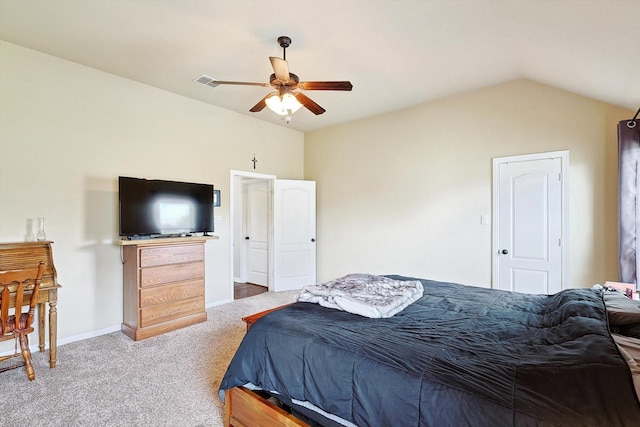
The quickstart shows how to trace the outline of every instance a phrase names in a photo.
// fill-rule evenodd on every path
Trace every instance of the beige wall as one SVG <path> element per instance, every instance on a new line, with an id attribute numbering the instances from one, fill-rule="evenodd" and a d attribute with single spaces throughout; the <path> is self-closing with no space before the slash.
<path id="1" fill-rule="evenodd" d="M 459 95 L 396 112 L 305 134 L 305 179 L 317 180 L 318 202 L 318 280 L 323 281 L 348 273 L 400 274 L 484 286 L 491 284 L 491 225 L 480 225 L 481 214 L 492 215 L 492 158 L 565 149 L 570 151 L 569 201 L 570 227 L 570 287 L 588 287 L 596 283 L 617 278 L 617 238 L 616 234 L 617 196 L 617 121 L 632 116 L 632 112 L 530 81 L 521 80 Z"/>
<path id="2" fill-rule="evenodd" d="M 491 279 L 491 226 L 480 225 L 480 214 L 491 214 L 491 161 L 492 157 L 570 149 L 570 269 L 572 286 L 586 286 L 616 277 L 616 216 L 617 156 L 615 123 L 633 112 L 528 81 L 516 81 L 305 135 L 1 41 L 0 44 L 0 242 L 23 241 L 27 220 L 45 216 L 47 236 L 54 241 L 54 255 L 62 288 L 59 305 L 59 338 L 63 342 L 118 327 L 122 319 L 122 286 L 120 250 L 113 242 L 117 234 L 117 176 L 122 175 L 212 183 L 222 191 L 221 224 L 216 225 L 220 240 L 207 242 L 207 304 L 229 300 L 229 169 L 252 171 L 253 152 L 260 159 L 257 172 L 295 179 L 316 179 L 318 192 L 318 281 L 353 272 L 394 273 L 487 286 Z"/>
<path id="3" fill-rule="evenodd" d="M 222 206 L 214 212 L 223 219 L 215 228 L 221 240 L 206 243 L 206 302 L 212 304 L 230 299 L 229 244 L 229 178 L 231 169 L 253 171 L 251 160 L 255 154 L 259 160 L 257 172 L 272 174 L 282 178 L 299 179 L 303 177 L 303 133 L 277 126 L 8 43 L 0 42 L 0 215 L 0 242 L 24 241 L 27 219 L 44 217 L 47 237 L 54 241 L 54 257 L 62 289 L 59 294 L 59 340 L 119 326 L 122 320 L 122 273 L 120 249 L 113 243 L 117 236 L 117 179 L 118 175 L 209 183 L 222 191 Z"/>

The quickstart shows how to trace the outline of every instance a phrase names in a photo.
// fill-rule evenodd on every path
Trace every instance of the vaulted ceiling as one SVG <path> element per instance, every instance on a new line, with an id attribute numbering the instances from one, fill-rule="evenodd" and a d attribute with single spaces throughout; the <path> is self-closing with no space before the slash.
<path id="1" fill-rule="evenodd" d="M 640 104 L 640 0 L 300 0 L 296 1 L 244 0 L 0 0 L 0 39 L 246 115 L 304 132 L 404 108 L 466 91 L 521 78 L 533 80 L 636 111 Z M 283 34 L 293 38 L 286 57 L 290 70 L 304 80 L 351 80 L 353 92 L 308 91 L 304 92 L 328 111 L 319 117 L 303 109 L 297 112 L 289 124 L 268 109 L 253 114 L 248 110 L 269 92 L 270 88 L 247 86 L 220 86 L 215 89 L 192 81 L 203 74 L 217 79 L 267 83 L 273 71 L 267 57 L 283 55 L 275 39 Z M 46 87 L 46 74 L 41 80 Z"/>

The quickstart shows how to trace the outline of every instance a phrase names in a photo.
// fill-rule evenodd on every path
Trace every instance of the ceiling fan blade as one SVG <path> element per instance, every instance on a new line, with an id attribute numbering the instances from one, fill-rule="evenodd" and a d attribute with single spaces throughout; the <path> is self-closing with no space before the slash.
<path id="1" fill-rule="evenodd" d="M 214 88 L 222 84 L 227 85 L 245 85 L 265 87 L 269 87 L 271 86 L 267 83 L 244 82 L 232 81 L 223 81 L 214 79 L 206 75 L 203 75 L 194 80 L 194 81 Z"/>
<path id="2" fill-rule="evenodd" d="M 323 114 L 326 110 L 320 106 L 304 94 L 297 92 L 293 92 L 296 98 L 303 106 L 316 115 Z"/>
<path id="3" fill-rule="evenodd" d="M 349 81 L 324 81 L 320 82 L 298 82 L 298 88 L 305 90 L 326 90 L 347 91 L 351 91 L 353 86 Z"/>
<path id="4" fill-rule="evenodd" d="M 269 57 L 276 77 L 279 81 L 280 80 L 285 83 L 289 81 L 290 79 L 288 64 L 286 60 L 276 57 Z"/>
<path id="5" fill-rule="evenodd" d="M 268 94 L 263 98 L 255 105 L 248 111 L 253 112 L 259 112 L 263 110 L 266 106 L 266 98 L 272 94 Z"/>

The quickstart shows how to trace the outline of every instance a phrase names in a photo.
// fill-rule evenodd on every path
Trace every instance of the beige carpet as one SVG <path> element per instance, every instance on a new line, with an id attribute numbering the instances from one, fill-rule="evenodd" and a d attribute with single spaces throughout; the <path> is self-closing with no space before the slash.
<path id="1" fill-rule="evenodd" d="M 215 426 L 222 426 L 223 407 L 218 397 L 218 387 L 230 360 L 244 335 L 246 327 L 241 317 L 293 301 L 296 292 L 266 293 L 208 309 L 208 321 L 146 340 L 135 342 L 119 332 L 59 346 L 57 368 L 48 369 L 48 352 L 32 354 L 37 377 L 34 382 L 29 382 L 22 368 L 0 373 L 0 426 Z"/>

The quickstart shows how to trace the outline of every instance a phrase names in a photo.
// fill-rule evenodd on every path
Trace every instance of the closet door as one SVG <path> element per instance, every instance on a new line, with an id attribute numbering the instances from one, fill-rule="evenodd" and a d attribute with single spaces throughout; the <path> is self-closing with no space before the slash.
<path id="1" fill-rule="evenodd" d="M 563 289 L 563 179 L 562 160 L 559 156 L 549 158 L 514 160 L 498 164 L 497 219 L 497 250 L 494 255 L 497 259 L 498 289 L 537 294 L 553 294 Z"/>

